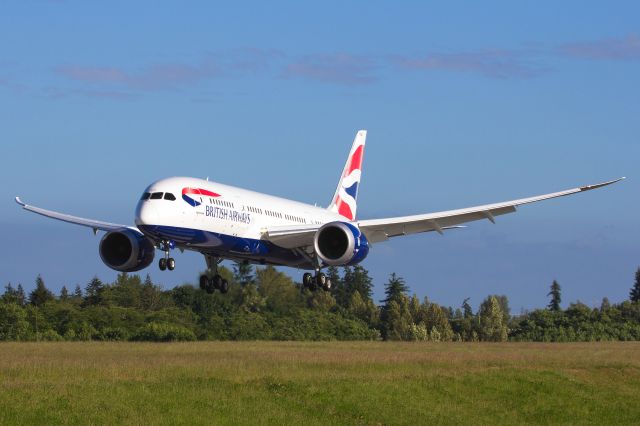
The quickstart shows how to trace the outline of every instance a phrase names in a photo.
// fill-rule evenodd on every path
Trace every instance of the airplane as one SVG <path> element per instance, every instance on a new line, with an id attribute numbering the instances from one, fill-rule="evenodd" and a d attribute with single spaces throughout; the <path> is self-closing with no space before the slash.
<path id="1" fill-rule="evenodd" d="M 173 249 L 196 251 L 204 255 L 208 270 L 199 277 L 199 286 L 208 293 L 228 291 L 228 282 L 218 274 L 218 265 L 225 259 L 252 264 L 288 266 L 311 271 L 303 274 L 303 286 L 309 289 L 330 291 L 332 284 L 321 269 L 330 266 L 348 266 L 358 264 L 367 257 L 371 245 L 399 236 L 428 232 L 443 234 L 447 230 L 464 227 L 463 223 L 479 220 L 487 220 L 495 224 L 497 216 L 515 212 L 518 206 L 592 190 L 616 183 L 625 178 L 527 198 L 448 211 L 378 219 L 356 219 L 357 198 L 361 175 L 367 130 L 359 130 L 356 135 L 332 200 L 327 209 L 202 179 L 186 177 L 170 177 L 153 182 L 144 190 L 135 210 L 135 227 L 77 217 L 28 205 L 16 196 L 15 201 L 25 210 L 51 218 L 91 228 L 96 235 L 98 231 L 106 232 L 99 242 L 99 254 L 105 264 L 116 271 L 131 272 L 142 270 L 153 262 L 156 248 L 164 253 L 158 263 L 160 270 L 174 270 L 176 262 L 170 254 Z"/>

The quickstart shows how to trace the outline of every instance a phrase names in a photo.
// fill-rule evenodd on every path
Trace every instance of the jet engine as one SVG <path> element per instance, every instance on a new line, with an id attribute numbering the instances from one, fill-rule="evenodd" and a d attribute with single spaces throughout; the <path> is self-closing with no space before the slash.
<path id="1" fill-rule="evenodd" d="M 333 266 L 339 266 L 354 265 L 362 261 L 367 256 L 369 249 L 369 244 L 364 234 L 355 226 L 351 224 L 342 222 L 331 222 L 322 226 L 316 233 L 314 240 L 314 248 L 318 256 L 325 264 Z"/>
<path id="2" fill-rule="evenodd" d="M 150 265 L 154 258 L 155 252 L 154 244 L 140 232 L 130 229 L 123 229 L 106 233 L 101 240 L 99 248 L 100 257 L 105 264 L 112 269 L 123 272 L 134 272 L 142 269 Z"/>

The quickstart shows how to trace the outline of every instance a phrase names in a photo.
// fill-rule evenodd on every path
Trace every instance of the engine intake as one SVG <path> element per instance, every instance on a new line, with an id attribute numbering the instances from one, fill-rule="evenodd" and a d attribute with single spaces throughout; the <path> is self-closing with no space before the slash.
<path id="1" fill-rule="evenodd" d="M 351 224 L 342 222 L 332 222 L 324 225 L 317 231 L 314 240 L 314 248 L 319 258 L 326 264 L 332 266 L 339 266 L 354 265 L 362 261 L 367 256 L 369 249 L 369 244 L 364 234 L 355 226 Z"/>
<path id="2" fill-rule="evenodd" d="M 140 232 L 130 229 L 122 229 L 124 230 L 111 231 L 104 235 L 100 242 L 99 251 L 102 260 L 109 268 L 122 272 L 134 272 L 145 268 L 153 262 L 155 251 L 154 244 Z"/>

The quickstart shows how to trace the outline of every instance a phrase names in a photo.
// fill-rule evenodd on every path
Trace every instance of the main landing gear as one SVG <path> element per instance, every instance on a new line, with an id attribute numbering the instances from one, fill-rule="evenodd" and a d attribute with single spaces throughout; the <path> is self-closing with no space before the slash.
<path id="1" fill-rule="evenodd" d="M 216 289 L 224 294 L 228 292 L 229 286 L 228 281 L 220 276 L 218 273 L 218 265 L 222 259 L 209 255 L 205 255 L 207 266 L 207 273 L 201 275 L 199 281 L 200 288 L 210 294 L 214 293 Z"/>
<path id="2" fill-rule="evenodd" d="M 174 270 L 176 265 L 174 258 L 170 257 L 170 250 L 174 248 L 175 244 L 171 241 L 163 240 L 160 244 L 160 250 L 164 251 L 164 257 L 160 258 L 159 263 L 159 269 L 164 272 L 167 268 L 170 272 Z"/>
<path id="3" fill-rule="evenodd" d="M 325 291 L 330 291 L 332 287 L 331 279 L 327 278 L 325 274 L 319 271 L 316 271 L 316 275 L 314 276 L 310 273 L 304 273 L 303 278 L 303 286 L 308 289 L 312 291 L 316 291 L 318 289 L 322 289 Z"/>

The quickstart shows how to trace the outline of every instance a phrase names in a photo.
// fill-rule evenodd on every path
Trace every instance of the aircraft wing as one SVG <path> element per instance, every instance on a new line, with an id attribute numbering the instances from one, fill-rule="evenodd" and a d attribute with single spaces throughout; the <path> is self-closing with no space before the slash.
<path id="1" fill-rule="evenodd" d="M 392 237 L 417 233 L 435 231 L 441 234 L 443 230 L 452 228 L 464 223 L 482 219 L 486 219 L 494 223 L 496 216 L 515 212 L 517 206 L 574 194 L 600 188 L 620 181 L 625 177 L 618 179 L 597 184 L 584 186 L 563 191 L 498 203 L 447 211 L 409 216 L 380 219 L 357 221 L 357 224 L 369 241 L 373 243 L 387 240 Z"/>
<path id="2" fill-rule="evenodd" d="M 444 230 L 464 227 L 460 224 L 477 220 L 486 219 L 495 223 L 495 217 L 505 214 L 515 212 L 517 206 L 574 194 L 600 188 L 617 182 L 625 178 L 618 179 L 597 184 L 584 186 L 563 191 L 498 203 L 440 212 L 408 216 L 366 220 L 359 220 L 351 222 L 360 229 L 371 243 L 384 241 L 392 237 L 424 232 L 435 231 L 442 234 Z M 263 239 L 270 241 L 279 246 L 291 249 L 308 247 L 313 245 L 314 234 L 322 225 L 297 225 L 275 227 L 263 230 Z"/>
<path id="3" fill-rule="evenodd" d="M 48 210 L 26 204 L 17 196 L 15 200 L 23 209 L 29 211 L 51 218 L 74 224 L 92 228 L 95 234 L 98 230 L 105 231 L 111 231 L 125 228 L 138 229 L 134 227 L 89 219 L 82 218 L 70 215 Z"/>

